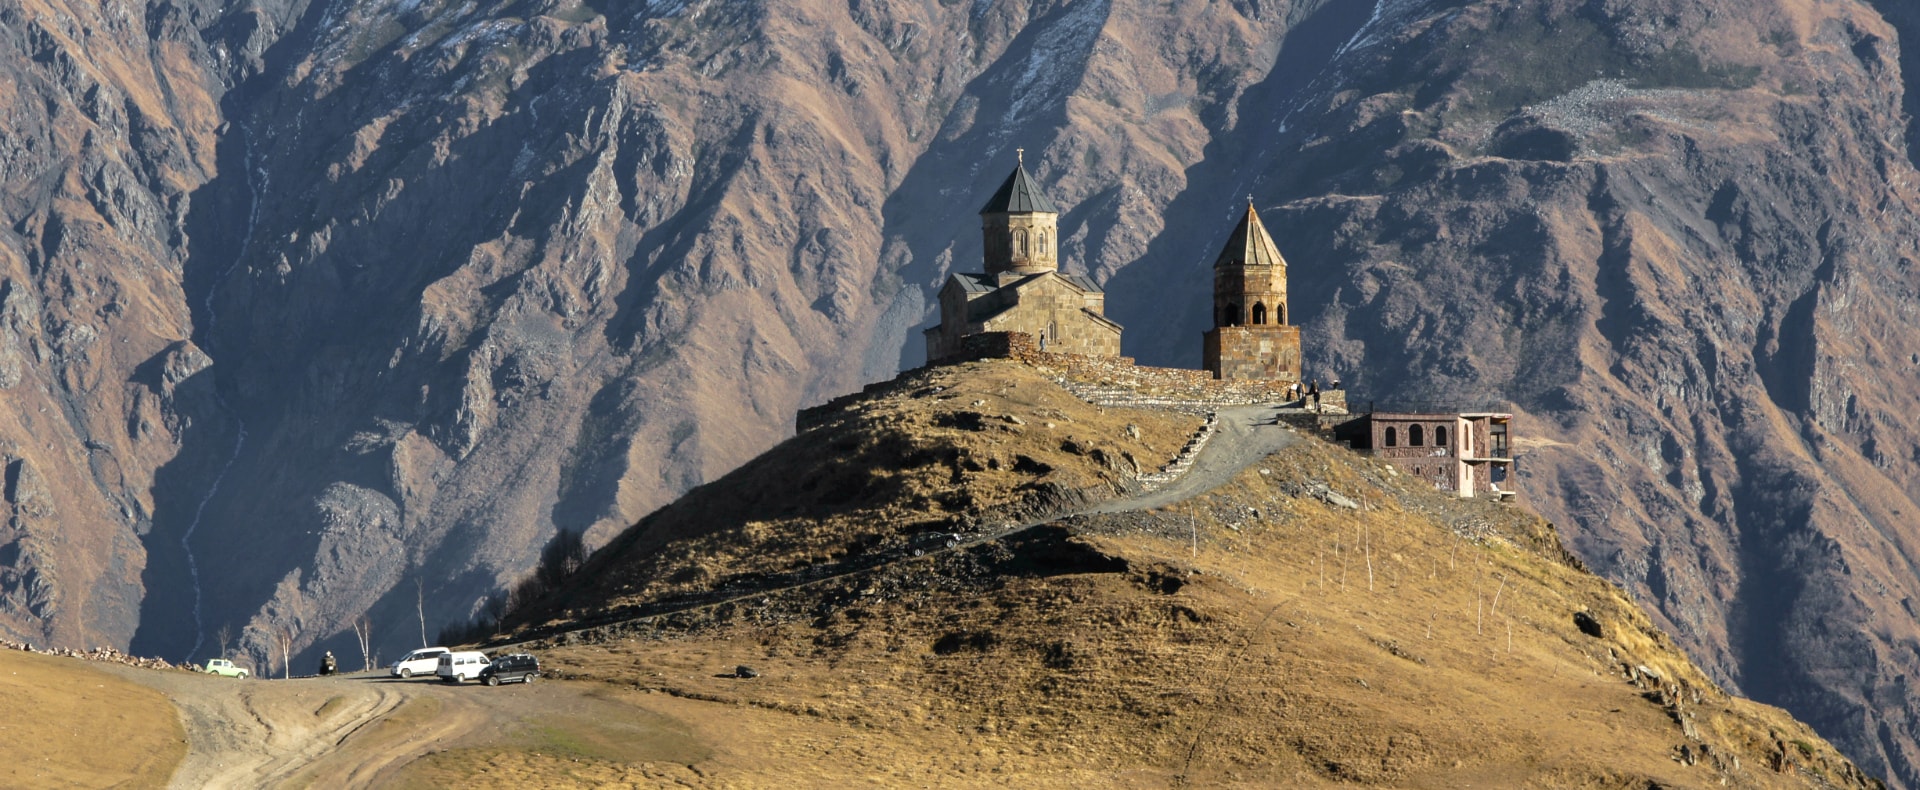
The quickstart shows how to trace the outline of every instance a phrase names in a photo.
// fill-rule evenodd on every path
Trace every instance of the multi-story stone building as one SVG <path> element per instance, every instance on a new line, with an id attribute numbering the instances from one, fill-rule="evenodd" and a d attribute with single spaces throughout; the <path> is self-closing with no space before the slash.
<path id="1" fill-rule="evenodd" d="M 1087 276 L 1059 272 L 1057 254 L 1057 210 L 1028 174 L 1021 163 L 980 210 L 984 247 L 984 273 L 953 273 L 938 293 L 942 321 L 925 331 L 928 359 L 936 362 L 961 353 L 966 336 L 990 333 L 1023 333 L 1032 337 L 1042 351 L 1097 356 L 1119 356 L 1122 326 L 1104 316 L 1104 292 Z"/>
<path id="2" fill-rule="evenodd" d="M 1437 489 L 1468 498 L 1486 494 L 1509 500 L 1515 493 L 1507 478 L 1512 461 L 1508 432 L 1513 415 L 1501 412 L 1442 413 L 1438 412 L 1370 412 L 1334 428 L 1335 439 L 1347 442 L 1352 448 L 1391 463 L 1396 468 L 1432 483 Z"/>

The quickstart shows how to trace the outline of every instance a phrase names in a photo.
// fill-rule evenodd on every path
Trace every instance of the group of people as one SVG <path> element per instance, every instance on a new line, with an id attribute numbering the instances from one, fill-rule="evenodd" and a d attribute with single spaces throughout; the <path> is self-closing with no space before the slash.
<path id="1" fill-rule="evenodd" d="M 1305 385 L 1298 382 L 1289 385 L 1287 392 L 1288 400 L 1301 400 L 1301 407 L 1307 407 L 1310 400 L 1311 407 L 1317 410 L 1320 406 L 1321 390 L 1317 379 L 1309 379 Z M 1329 390 L 1338 390 L 1341 386 L 1340 379 L 1336 378 L 1331 381 Z"/>

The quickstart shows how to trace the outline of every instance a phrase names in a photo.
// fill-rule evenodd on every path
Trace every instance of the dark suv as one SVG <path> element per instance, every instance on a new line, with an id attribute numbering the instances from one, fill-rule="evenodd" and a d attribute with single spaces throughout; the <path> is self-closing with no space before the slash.
<path id="1" fill-rule="evenodd" d="M 535 656 L 523 653 L 517 653 L 498 657 L 479 671 L 478 680 L 489 686 L 496 686 L 504 682 L 531 682 L 539 676 L 539 663 Z"/>

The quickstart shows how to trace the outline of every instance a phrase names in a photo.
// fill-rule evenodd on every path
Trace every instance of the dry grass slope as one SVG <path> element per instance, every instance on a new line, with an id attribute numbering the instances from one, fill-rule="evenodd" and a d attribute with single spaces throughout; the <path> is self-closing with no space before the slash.
<path id="1" fill-rule="evenodd" d="M 0 787 L 163 787 L 187 751 L 185 734 L 174 706 L 160 693 L 67 658 L 0 649 L 0 709 L 7 713 L 0 725 Z"/>
<path id="2" fill-rule="evenodd" d="M 1070 441 L 1142 460 L 1174 449 L 1190 418 L 1091 408 L 1020 365 L 986 363 L 919 373 L 843 406 L 843 414 L 643 522 L 596 560 L 596 584 L 573 592 L 571 616 L 590 621 L 726 576 L 740 585 L 734 600 L 546 642 L 550 664 L 572 675 L 663 696 L 655 708 L 690 721 L 722 717 L 734 733 L 708 760 L 688 768 L 599 760 L 594 781 L 682 780 L 759 787 L 807 776 L 824 783 L 1062 786 L 1369 785 L 1404 787 L 1868 787 L 1874 782 L 1786 713 L 1722 693 L 1619 591 L 1569 557 L 1550 525 L 1519 508 L 1454 500 L 1323 441 L 1303 441 L 1247 469 L 1229 485 L 1164 510 L 1069 518 L 995 541 L 943 549 L 797 587 L 751 591 L 737 568 L 785 570 L 946 528 L 1052 480 L 1066 486 L 1126 485 L 1095 453 L 1061 450 Z M 1322 485 L 1359 502 L 1358 510 L 1335 507 L 1313 493 Z M 696 558 L 722 557 L 697 577 L 676 574 Z M 502 752 L 488 759 L 522 763 L 554 758 Z M 760 678 L 731 677 L 737 664 L 754 666 Z M 1124 444 L 1134 424 L 1144 446 Z"/>

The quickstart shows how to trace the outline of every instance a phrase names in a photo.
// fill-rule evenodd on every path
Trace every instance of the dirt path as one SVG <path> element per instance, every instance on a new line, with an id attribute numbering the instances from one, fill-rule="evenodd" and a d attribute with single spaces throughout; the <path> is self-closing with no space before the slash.
<path id="1" fill-rule="evenodd" d="M 189 743 L 189 752 L 173 776 L 171 786 L 185 788 L 263 786 L 280 784 L 327 754 L 348 736 L 398 709 L 409 695 L 400 688 L 366 683 L 342 683 L 337 679 L 239 680 L 175 671 L 157 671 L 109 665 L 106 670 L 164 693 L 179 710 Z"/>
<path id="2" fill-rule="evenodd" d="M 177 671 L 158 671 L 106 664 L 102 670 L 162 692 L 175 704 L 187 733 L 188 751 L 168 785 L 177 788 L 238 787 L 361 787 L 381 784 L 421 755 L 454 748 L 496 743 L 546 719 L 606 722 L 642 714 L 595 697 L 599 685 L 547 681 L 488 689 L 477 684 L 449 686 L 431 679 L 398 680 L 372 673 L 286 680 L 237 680 Z"/>
<path id="3" fill-rule="evenodd" d="M 1213 437 L 1194 459 L 1194 464 L 1184 475 L 1153 491 L 1139 495 L 1100 503 L 1070 515 L 1105 514 L 1163 507 L 1209 491 L 1230 481 L 1248 466 L 1299 441 L 1298 433 L 1288 426 L 1274 423 L 1281 409 L 1274 406 L 1246 406 L 1223 409 L 1216 412 L 1218 427 Z"/>

